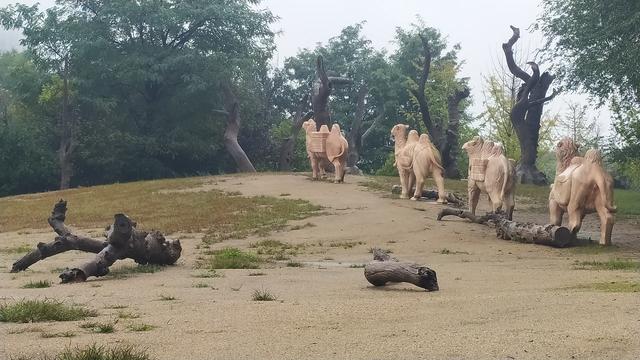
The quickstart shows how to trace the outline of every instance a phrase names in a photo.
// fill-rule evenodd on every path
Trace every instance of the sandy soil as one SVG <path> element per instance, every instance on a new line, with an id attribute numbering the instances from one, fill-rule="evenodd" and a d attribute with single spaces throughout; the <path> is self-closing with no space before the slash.
<path id="1" fill-rule="evenodd" d="M 264 276 L 248 276 L 257 270 L 223 270 L 224 277 L 207 279 L 193 278 L 199 235 L 183 235 L 184 254 L 177 266 L 152 274 L 141 274 L 125 279 L 94 279 L 83 284 L 55 285 L 47 289 L 20 289 L 29 280 L 57 280 L 56 269 L 77 263 L 92 255 L 67 253 L 37 264 L 29 271 L 13 275 L 7 272 L 17 255 L 0 253 L 0 297 L 8 300 L 49 297 L 85 305 L 100 311 L 97 321 L 117 320 L 118 310 L 140 314 L 139 319 L 119 319 L 113 334 L 93 334 L 78 327 L 81 322 L 24 324 L 0 323 L 0 358 L 43 351 L 56 352 L 68 345 L 125 343 L 142 346 L 159 359 L 601 359 L 640 359 L 640 293 L 609 293 L 570 288 L 578 285 L 612 281 L 638 281 L 639 272 L 575 270 L 574 261 L 640 255 L 635 249 L 640 231 L 634 224 L 622 225 L 613 240 L 626 244 L 614 253 L 584 255 L 570 249 L 557 249 L 497 240 L 492 229 L 456 220 L 436 222 L 437 204 L 385 198 L 356 184 L 360 178 L 348 177 L 345 185 L 309 181 L 302 175 L 261 175 L 243 177 L 230 177 L 214 186 L 246 195 L 264 194 L 278 196 L 284 192 L 326 207 L 327 215 L 299 221 L 317 225 L 293 231 L 273 233 L 270 238 L 290 243 L 309 245 L 294 259 L 306 264 L 301 268 L 278 267 L 259 270 Z M 426 264 L 437 271 L 441 291 L 429 293 L 404 283 L 375 289 L 364 280 L 363 269 L 349 266 L 370 261 L 370 247 L 390 248 L 396 258 Z M 51 240 L 50 230 L 28 232 L 0 234 L 0 248 Z M 253 302 L 250 297 L 255 289 L 266 289 L 279 297 L 275 302 Z M 50 333 L 72 331 L 78 335 L 71 338 L 41 338 L 41 331 Z M 140 323 L 155 325 L 154 331 L 131 332 L 126 325 Z M 214 245 L 248 247 L 256 237 Z M 516 217 L 545 219 L 544 214 L 515 213 Z M 587 219 L 586 229 L 596 234 L 597 226 L 593 217 Z M 176 301 L 159 301 L 159 295 L 176 296 Z M 109 309 L 114 305 L 127 305 L 126 310 Z M 205 281 L 210 288 L 193 287 Z M 442 248 L 458 254 L 441 254 Z"/>

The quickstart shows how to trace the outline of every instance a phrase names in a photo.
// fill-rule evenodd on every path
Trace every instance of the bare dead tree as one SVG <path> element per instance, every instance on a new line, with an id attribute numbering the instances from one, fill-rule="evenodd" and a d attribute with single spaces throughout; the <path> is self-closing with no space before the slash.
<path id="1" fill-rule="evenodd" d="M 312 85 L 311 97 L 312 103 L 312 108 L 314 115 L 314 119 L 317 125 L 318 131 L 323 124 L 329 126 L 331 123 L 331 118 L 328 103 L 333 87 L 333 86 L 351 84 L 352 80 L 348 78 L 340 77 L 331 77 L 327 75 L 322 56 L 318 56 L 316 64 L 316 74 L 317 78 Z"/>
<path id="2" fill-rule="evenodd" d="M 175 263 L 180 256 L 182 248 L 179 240 L 168 240 L 158 231 L 147 232 L 136 229 L 136 223 L 123 214 L 115 214 L 114 223 L 108 227 L 105 240 L 99 240 L 76 235 L 64 224 L 66 217 L 67 205 L 66 201 L 60 200 L 55 206 L 48 221 L 53 230 L 58 234 L 54 241 L 47 243 L 38 243 L 36 249 L 24 256 L 13 264 L 11 272 L 23 271 L 35 263 L 46 258 L 71 250 L 78 250 L 97 254 L 93 259 L 76 268 L 66 269 L 59 276 L 63 283 L 84 281 L 91 276 L 103 276 L 108 274 L 110 266 L 116 261 L 120 259 L 130 258 L 140 264 L 147 264 L 170 265 Z"/>
<path id="3" fill-rule="evenodd" d="M 448 112 L 449 118 L 444 146 L 442 149 L 442 160 L 445 171 L 445 177 L 450 178 L 460 178 L 460 175 L 457 164 L 457 160 L 459 152 L 459 143 L 460 111 L 460 104 L 462 101 L 470 96 L 470 90 L 465 84 L 461 89 L 457 89 L 448 99 Z"/>
<path id="4" fill-rule="evenodd" d="M 227 152 L 231 155 L 235 162 L 239 172 L 256 172 L 255 168 L 246 154 L 238 142 L 238 137 L 241 123 L 240 116 L 239 101 L 233 92 L 229 84 L 225 84 L 222 88 L 224 97 L 224 110 L 214 110 L 214 113 L 225 115 L 227 119 L 227 122 L 224 134 L 224 142 Z"/>
<path id="5" fill-rule="evenodd" d="M 304 110 L 308 105 L 309 95 L 305 95 L 298 106 L 292 120 L 293 122 L 290 136 L 285 139 L 280 150 L 279 165 L 279 171 L 291 171 L 295 147 L 303 123 L 313 117 L 314 113 L 311 111 L 304 114 Z"/>
<path id="6" fill-rule="evenodd" d="M 531 76 L 516 64 L 513 53 L 513 46 L 520 37 L 520 31 L 517 27 L 511 26 L 513 34 L 507 42 L 502 44 L 509 70 L 512 74 L 523 81 L 516 98 L 516 102 L 511 111 L 511 120 L 520 144 L 521 154 L 521 160 L 517 166 L 516 171 L 518 182 L 523 183 L 531 183 L 541 185 L 549 183 L 545 175 L 537 169 L 536 164 L 541 119 L 544 103 L 554 98 L 556 94 L 556 90 L 549 96 L 545 95 L 555 77 L 546 71 L 541 75 L 538 65 L 533 62 L 528 62 L 533 72 Z"/>

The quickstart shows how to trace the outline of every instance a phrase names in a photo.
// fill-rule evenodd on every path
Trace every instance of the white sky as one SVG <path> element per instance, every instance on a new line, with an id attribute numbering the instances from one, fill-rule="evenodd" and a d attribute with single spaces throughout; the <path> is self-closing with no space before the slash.
<path id="1" fill-rule="evenodd" d="M 521 38 L 516 45 L 532 52 L 543 45 L 541 35 L 529 32 L 527 28 L 535 22 L 541 11 L 540 0 L 423 0 L 325 0 L 321 1 L 295 0 L 263 0 L 260 6 L 268 8 L 281 19 L 272 28 L 282 33 L 277 37 L 277 53 L 273 60 L 274 64 L 281 65 L 286 57 L 293 56 L 302 48 L 313 48 L 318 43 L 326 43 L 329 38 L 338 35 L 343 27 L 367 20 L 362 33 L 378 48 L 386 48 L 391 51 L 395 46 L 392 42 L 396 27 L 406 27 L 416 20 L 416 15 L 421 16 L 427 25 L 439 29 L 451 46 L 456 43 L 461 44 L 460 59 L 464 60 L 462 75 L 470 78 L 473 100 L 472 113 L 477 114 L 482 111 L 482 76 L 491 72 L 496 61 L 502 61 L 503 57 L 501 46 L 511 35 L 510 24 L 521 28 Z M 566 101 L 571 100 L 587 103 L 587 97 L 562 93 L 544 108 L 556 113 L 564 111 Z M 0 31 L 0 51 L 17 46 L 19 34 Z M 598 116 L 602 132 L 609 133 L 608 111 L 593 110 L 590 117 Z M 53 4 L 54 0 L 41 0 L 41 5 L 46 6 Z M 0 0 L 0 7 L 16 1 Z M 36 1 L 21 1 L 26 4 Z"/>

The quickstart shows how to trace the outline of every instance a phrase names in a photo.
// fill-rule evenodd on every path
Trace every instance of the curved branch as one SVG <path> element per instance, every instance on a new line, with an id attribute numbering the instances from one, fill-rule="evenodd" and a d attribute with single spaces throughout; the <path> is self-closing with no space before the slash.
<path id="1" fill-rule="evenodd" d="M 556 89 L 554 89 L 551 95 L 548 96 L 544 98 L 539 99 L 532 101 L 529 102 L 528 106 L 531 107 L 537 105 L 542 104 L 553 99 L 560 91 Z"/>
<path id="2" fill-rule="evenodd" d="M 508 67 L 511 73 L 515 76 L 526 82 L 530 79 L 530 75 L 520 68 L 515 62 L 512 46 L 516 43 L 520 36 L 520 29 L 511 25 L 510 28 L 512 29 L 513 33 L 511 37 L 507 42 L 502 44 L 503 51 L 504 51 Z"/>
<path id="3" fill-rule="evenodd" d="M 383 120 L 385 115 L 385 106 L 386 105 L 382 104 L 378 114 L 372 123 L 362 135 L 361 138 L 361 144 L 363 147 L 365 143 L 367 138 L 368 138 L 372 131 L 374 129 L 378 126 L 379 122 Z"/>

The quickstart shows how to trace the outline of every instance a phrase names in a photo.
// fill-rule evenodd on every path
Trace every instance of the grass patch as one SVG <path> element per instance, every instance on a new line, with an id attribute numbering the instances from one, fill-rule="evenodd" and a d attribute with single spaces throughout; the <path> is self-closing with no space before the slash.
<path id="1" fill-rule="evenodd" d="M 224 275 L 220 273 L 219 273 L 214 269 L 208 269 L 208 270 L 201 272 L 193 274 L 192 273 L 192 277 L 199 278 L 216 278 L 223 277 Z"/>
<path id="2" fill-rule="evenodd" d="M 210 286 L 206 283 L 202 282 L 198 283 L 194 283 L 192 287 L 197 288 L 207 288 Z"/>
<path id="3" fill-rule="evenodd" d="M 132 275 L 144 273 L 155 273 L 164 270 L 167 266 L 152 264 L 142 264 L 138 265 L 124 266 L 111 270 L 107 276 L 118 279 L 126 278 Z"/>
<path id="4" fill-rule="evenodd" d="M 292 195 L 289 193 L 281 193 L 279 196 L 284 197 Z"/>
<path id="5" fill-rule="evenodd" d="M 118 318 L 123 319 L 136 319 L 140 317 L 140 315 L 135 313 L 129 312 L 120 311 L 119 313 L 118 311 Z"/>
<path id="6" fill-rule="evenodd" d="M 364 245 L 365 243 L 361 241 L 350 241 L 346 242 L 334 242 L 329 244 L 329 247 L 341 247 L 344 249 L 349 249 L 354 247 L 358 245 Z"/>
<path id="7" fill-rule="evenodd" d="M 632 260 L 624 259 L 611 259 L 607 261 L 588 261 L 576 262 L 575 269 L 596 270 L 628 270 L 626 271 L 640 270 L 640 262 Z"/>
<path id="8" fill-rule="evenodd" d="M 235 248 L 225 248 L 225 249 L 214 251 L 212 256 L 202 261 L 198 266 L 208 269 L 257 269 L 262 260 L 257 256 L 251 253 Z"/>
<path id="9" fill-rule="evenodd" d="M 640 292 L 640 283 L 636 282 L 622 281 L 617 282 L 614 281 L 610 282 L 604 282 L 578 285 L 573 287 L 569 287 L 568 289 L 585 290 L 592 290 L 605 292 L 622 293 L 631 293 Z"/>
<path id="10" fill-rule="evenodd" d="M 252 295 L 252 300 L 255 301 L 276 301 L 277 297 L 268 290 L 262 289 L 261 290 L 255 289 Z"/>
<path id="11" fill-rule="evenodd" d="M 35 322 L 58 321 L 73 321 L 82 320 L 88 317 L 92 317 L 97 316 L 97 312 L 83 307 L 67 305 L 57 300 L 46 299 L 44 300 L 22 300 L 13 304 L 4 304 L 0 305 L 0 322 L 9 322 L 24 323 Z"/>
<path id="12" fill-rule="evenodd" d="M 295 225 L 290 227 L 290 230 L 294 231 L 295 230 L 300 230 L 306 228 L 316 227 L 316 225 L 310 222 L 308 222 L 302 225 Z"/>
<path id="13" fill-rule="evenodd" d="M 160 296 L 159 294 L 158 300 L 163 301 L 174 301 L 178 299 L 176 297 L 171 295 L 161 294 Z"/>
<path id="14" fill-rule="evenodd" d="M 50 333 L 44 333 L 46 332 L 41 333 L 41 337 L 44 338 L 67 338 L 74 337 L 77 335 L 73 332 L 69 331 L 64 331 L 66 332 Z"/>
<path id="15" fill-rule="evenodd" d="M 110 322 L 110 323 L 89 322 L 79 325 L 80 328 L 87 329 L 95 333 L 111 333 L 115 332 L 115 323 Z"/>
<path id="16" fill-rule="evenodd" d="M 348 267 L 351 268 L 363 268 L 367 265 L 363 264 L 352 264 Z"/>
<path id="17" fill-rule="evenodd" d="M 446 248 L 444 248 L 438 251 L 434 251 L 434 253 L 436 253 L 448 255 L 452 255 L 461 254 L 470 255 L 470 253 L 465 251 L 453 251 Z"/>
<path id="18" fill-rule="evenodd" d="M 596 243 L 588 243 L 583 246 L 577 246 L 569 248 L 572 253 L 579 254 L 595 255 L 600 254 L 616 252 L 620 249 L 616 245 L 603 246 Z"/>
<path id="19" fill-rule="evenodd" d="M 128 326 L 128 329 L 132 331 L 139 332 L 149 331 L 152 330 L 156 328 L 157 327 L 149 324 L 139 323 L 141 324 L 133 324 Z"/>
<path id="20" fill-rule="evenodd" d="M 53 205 L 61 198 L 67 199 L 72 216 L 69 220 L 78 228 L 97 228 L 113 222 L 111 214 L 118 213 L 128 213 L 138 222 L 138 228 L 155 229 L 162 229 L 164 233 L 185 232 L 201 232 L 205 229 L 205 242 L 213 242 L 228 238 L 240 238 L 257 233 L 285 227 L 288 220 L 302 220 L 317 213 L 321 208 L 306 201 L 300 200 L 261 196 L 250 197 L 233 195 L 214 189 L 196 192 L 187 190 L 211 184 L 212 177 L 196 177 L 194 178 L 171 179 L 123 183 L 0 198 L 0 207 L 3 211 L 0 217 L 0 227 L 5 231 L 15 231 L 27 228 L 45 228 Z M 183 211 L 186 207 L 194 211 Z"/>
<path id="21" fill-rule="evenodd" d="M 252 272 L 247 275 L 249 276 L 265 276 L 268 274 L 261 272 Z"/>
<path id="22" fill-rule="evenodd" d="M 18 246 L 6 248 L 0 248 L 0 253 L 7 254 L 16 254 L 27 253 L 33 250 L 33 246 L 27 245 L 28 244 L 24 244 Z"/>
<path id="23" fill-rule="evenodd" d="M 287 268 L 288 267 L 303 267 L 303 265 L 301 262 L 291 261 L 290 261 L 286 263 Z"/>
<path id="24" fill-rule="evenodd" d="M 128 308 L 128 305 L 120 304 L 113 304 L 115 305 L 111 305 L 105 306 L 105 309 L 123 309 Z"/>
<path id="25" fill-rule="evenodd" d="M 53 356 L 47 354 L 43 354 L 38 356 L 20 356 L 16 358 L 12 358 L 12 360 L 153 360 L 145 351 L 138 350 L 132 346 L 126 345 L 118 345 L 109 348 L 93 344 L 89 346 L 80 348 L 67 349 Z"/>
<path id="26" fill-rule="evenodd" d="M 43 280 L 39 281 L 31 281 L 21 287 L 27 289 L 40 288 L 47 288 L 51 286 L 52 284 L 50 281 L 46 280 Z"/>

